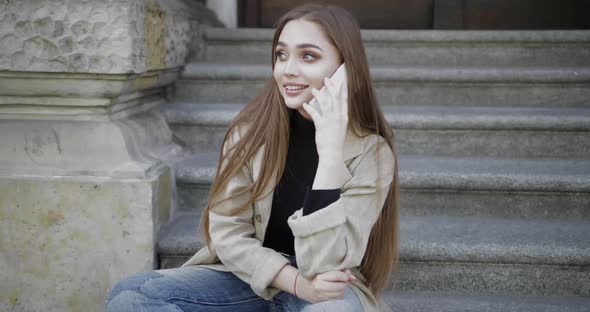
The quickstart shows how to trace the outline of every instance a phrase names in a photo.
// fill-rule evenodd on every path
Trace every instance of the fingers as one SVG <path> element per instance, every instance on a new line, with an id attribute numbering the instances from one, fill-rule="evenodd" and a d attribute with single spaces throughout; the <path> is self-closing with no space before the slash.
<path id="1" fill-rule="evenodd" d="M 353 281 L 358 279 L 352 274 L 353 273 L 349 270 L 351 269 L 345 269 L 344 272 L 348 274 L 349 280 L 349 281 Z"/>
<path id="2" fill-rule="evenodd" d="M 318 90 L 314 88 L 312 88 L 311 91 L 313 96 L 317 98 L 318 98 L 319 94 L 319 90 Z"/>
<path id="3" fill-rule="evenodd" d="M 339 83 L 338 85 L 330 79 L 324 77 L 324 84 L 329 93 L 329 97 L 332 101 L 330 109 L 339 115 L 348 116 L 348 98 L 347 89 L 345 86 L 346 82 Z"/>
<path id="4" fill-rule="evenodd" d="M 343 296 L 348 283 L 344 282 L 332 282 L 320 281 L 317 286 L 318 293 L 321 293 L 321 296 L 327 299 L 335 299 L 340 298 Z"/>
<path id="5" fill-rule="evenodd" d="M 341 108 L 341 115 L 347 119 L 348 119 L 348 104 L 349 106 L 348 99 L 348 90 L 346 86 L 348 82 L 344 82 L 340 84 L 339 88 L 338 93 L 341 97 L 340 101 L 344 104 Z"/>
<path id="6" fill-rule="evenodd" d="M 303 106 L 304 110 L 310 115 L 314 123 L 315 124 L 317 125 L 319 121 L 320 117 L 320 115 L 316 109 L 316 108 L 306 103 L 304 103 Z"/>
<path id="7" fill-rule="evenodd" d="M 326 113 L 334 114 L 337 116 L 341 116 L 343 119 L 348 120 L 348 99 L 347 88 L 345 87 L 345 83 L 336 84 L 335 82 L 326 77 L 324 79 L 324 87 L 319 90 L 311 88 L 312 94 L 316 100 L 317 107 L 313 106 L 318 114 L 322 116 Z"/>
<path id="8" fill-rule="evenodd" d="M 328 111 L 332 111 L 336 112 L 337 108 L 337 105 L 334 105 L 336 101 L 334 97 L 338 95 L 337 94 L 333 83 L 328 77 L 324 77 L 324 85 L 326 90 L 326 94 L 328 99 L 327 103 L 328 109 Z"/>
<path id="9" fill-rule="evenodd" d="M 344 298 L 345 291 L 347 287 L 349 281 L 351 281 L 351 278 L 355 278 L 352 273 L 348 268 L 344 270 L 337 270 L 325 272 L 317 275 L 314 281 L 315 289 L 319 297 L 325 300 L 335 300 Z"/>
<path id="10" fill-rule="evenodd" d="M 349 283 L 343 282 L 322 282 L 320 287 L 323 297 L 331 299 L 338 299 L 343 297 L 348 284 Z"/>
<path id="11" fill-rule="evenodd" d="M 327 271 L 329 272 L 322 273 L 321 276 L 321 280 L 331 282 L 348 282 L 348 274 L 342 271 Z"/>
<path id="12" fill-rule="evenodd" d="M 314 88 L 311 89 L 312 94 L 317 100 L 318 105 L 323 102 L 323 97 L 320 91 Z"/>
<path id="13" fill-rule="evenodd" d="M 352 281 L 357 280 L 357 279 L 350 270 L 351 269 L 343 269 L 345 270 L 337 271 L 329 271 L 321 274 L 321 280 L 331 282 L 348 282 Z"/>
<path id="14" fill-rule="evenodd" d="M 332 110 L 331 103 L 332 99 L 326 87 L 325 87 L 320 90 L 314 89 L 311 90 L 312 94 L 317 100 L 318 106 L 320 106 L 320 110 L 323 112 L 329 112 Z"/>
<path id="15" fill-rule="evenodd" d="M 318 285 L 322 292 L 339 292 L 345 289 L 346 288 L 348 283 L 344 282 L 324 282 L 326 281 L 322 282 Z"/>

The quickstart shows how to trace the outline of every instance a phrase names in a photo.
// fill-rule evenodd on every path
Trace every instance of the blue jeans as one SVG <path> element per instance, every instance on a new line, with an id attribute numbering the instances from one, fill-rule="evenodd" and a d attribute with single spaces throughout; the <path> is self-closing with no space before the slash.
<path id="1" fill-rule="evenodd" d="M 113 288 L 107 301 L 106 312 L 125 311 L 131 311 L 146 312 L 150 311 L 175 312 L 203 311 L 226 312 L 274 311 L 279 312 L 289 312 L 302 311 L 306 312 L 325 311 L 351 312 L 364 311 L 359 299 L 349 286 L 346 290 L 344 299 L 327 301 L 314 304 L 298 298 L 288 292 L 280 291 L 269 302 L 255 294 L 249 285 L 230 272 L 225 272 L 194 266 L 189 267 L 151 271 L 133 275 L 122 280 Z M 284 255 L 290 260 L 292 265 L 296 267 L 296 261 L 294 256 Z"/>

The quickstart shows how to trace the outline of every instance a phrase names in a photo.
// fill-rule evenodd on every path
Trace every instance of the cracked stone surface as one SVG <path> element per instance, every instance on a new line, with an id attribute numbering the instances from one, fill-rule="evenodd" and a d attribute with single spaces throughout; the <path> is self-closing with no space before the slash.
<path id="1" fill-rule="evenodd" d="M 183 0 L 127 0 L 87 1 L 71 0 L 23 1 L 5 0 L 0 2 L 0 70 L 23 71 L 99 73 L 137 73 L 157 69 L 177 67 L 184 64 L 192 46 L 192 54 L 199 54 L 199 40 L 194 40 L 200 33 L 199 14 L 195 14 L 203 6 Z"/>

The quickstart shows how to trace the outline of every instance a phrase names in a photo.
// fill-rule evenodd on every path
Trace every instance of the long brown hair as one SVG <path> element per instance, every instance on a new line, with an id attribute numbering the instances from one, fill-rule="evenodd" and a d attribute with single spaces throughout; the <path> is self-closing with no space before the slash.
<path id="1" fill-rule="evenodd" d="M 387 286 L 391 275 L 398 267 L 398 210 L 399 192 L 396 154 L 393 131 L 387 123 L 374 95 L 374 91 L 371 84 L 368 64 L 361 37 L 360 28 L 354 17 L 344 9 L 331 5 L 307 4 L 291 10 L 287 13 L 275 24 L 276 28 L 272 44 L 272 63 L 273 71 L 276 60 L 275 49 L 282 30 L 289 21 L 296 19 L 303 19 L 318 24 L 340 53 L 348 72 L 349 126 L 359 137 L 365 133 L 374 133 L 383 137 L 392 150 L 395 158 L 394 179 L 390 186 L 381 214 L 372 229 L 365 254 L 359 268 L 366 280 L 367 285 L 376 297 L 380 297 L 381 293 Z M 286 106 L 275 81 L 272 79 L 266 83 L 259 95 L 245 106 L 228 128 L 224 138 L 224 145 L 220 152 L 216 178 L 213 181 L 208 204 L 201 219 L 202 226 L 208 247 L 211 251 L 211 238 L 209 232 L 209 213 L 218 204 L 226 200 L 246 194 L 248 198 L 244 204 L 228 214 L 235 215 L 242 213 L 251 207 L 255 201 L 269 194 L 262 194 L 274 174 L 275 183 L 279 182 L 285 168 L 289 136 L 289 110 Z M 230 179 L 262 148 L 262 166 L 259 178 L 246 188 L 226 198 L 220 198 Z M 237 142 L 230 147 L 228 142 L 236 130 L 243 127 L 245 132 Z"/>

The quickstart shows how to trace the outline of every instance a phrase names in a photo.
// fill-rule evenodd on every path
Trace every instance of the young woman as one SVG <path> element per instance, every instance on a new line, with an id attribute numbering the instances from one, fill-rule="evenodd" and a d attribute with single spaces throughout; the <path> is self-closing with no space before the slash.
<path id="1" fill-rule="evenodd" d="M 398 182 L 392 131 L 386 122 L 374 96 L 358 23 L 348 12 L 336 6 L 304 5 L 290 11 L 278 21 L 272 47 L 273 79 L 267 83 L 261 93 L 240 112 L 227 131 L 209 201 L 201 220 L 207 244 L 180 268 L 154 271 L 131 276 L 115 286 L 107 303 L 107 311 L 376 311 L 381 309 L 378 299 L 397 263 Z M 343 63 L 348 74 L 344 84 L 328 79 Z M 314 97 L 318 101 L 313 105 L 308 104 Z"/>

